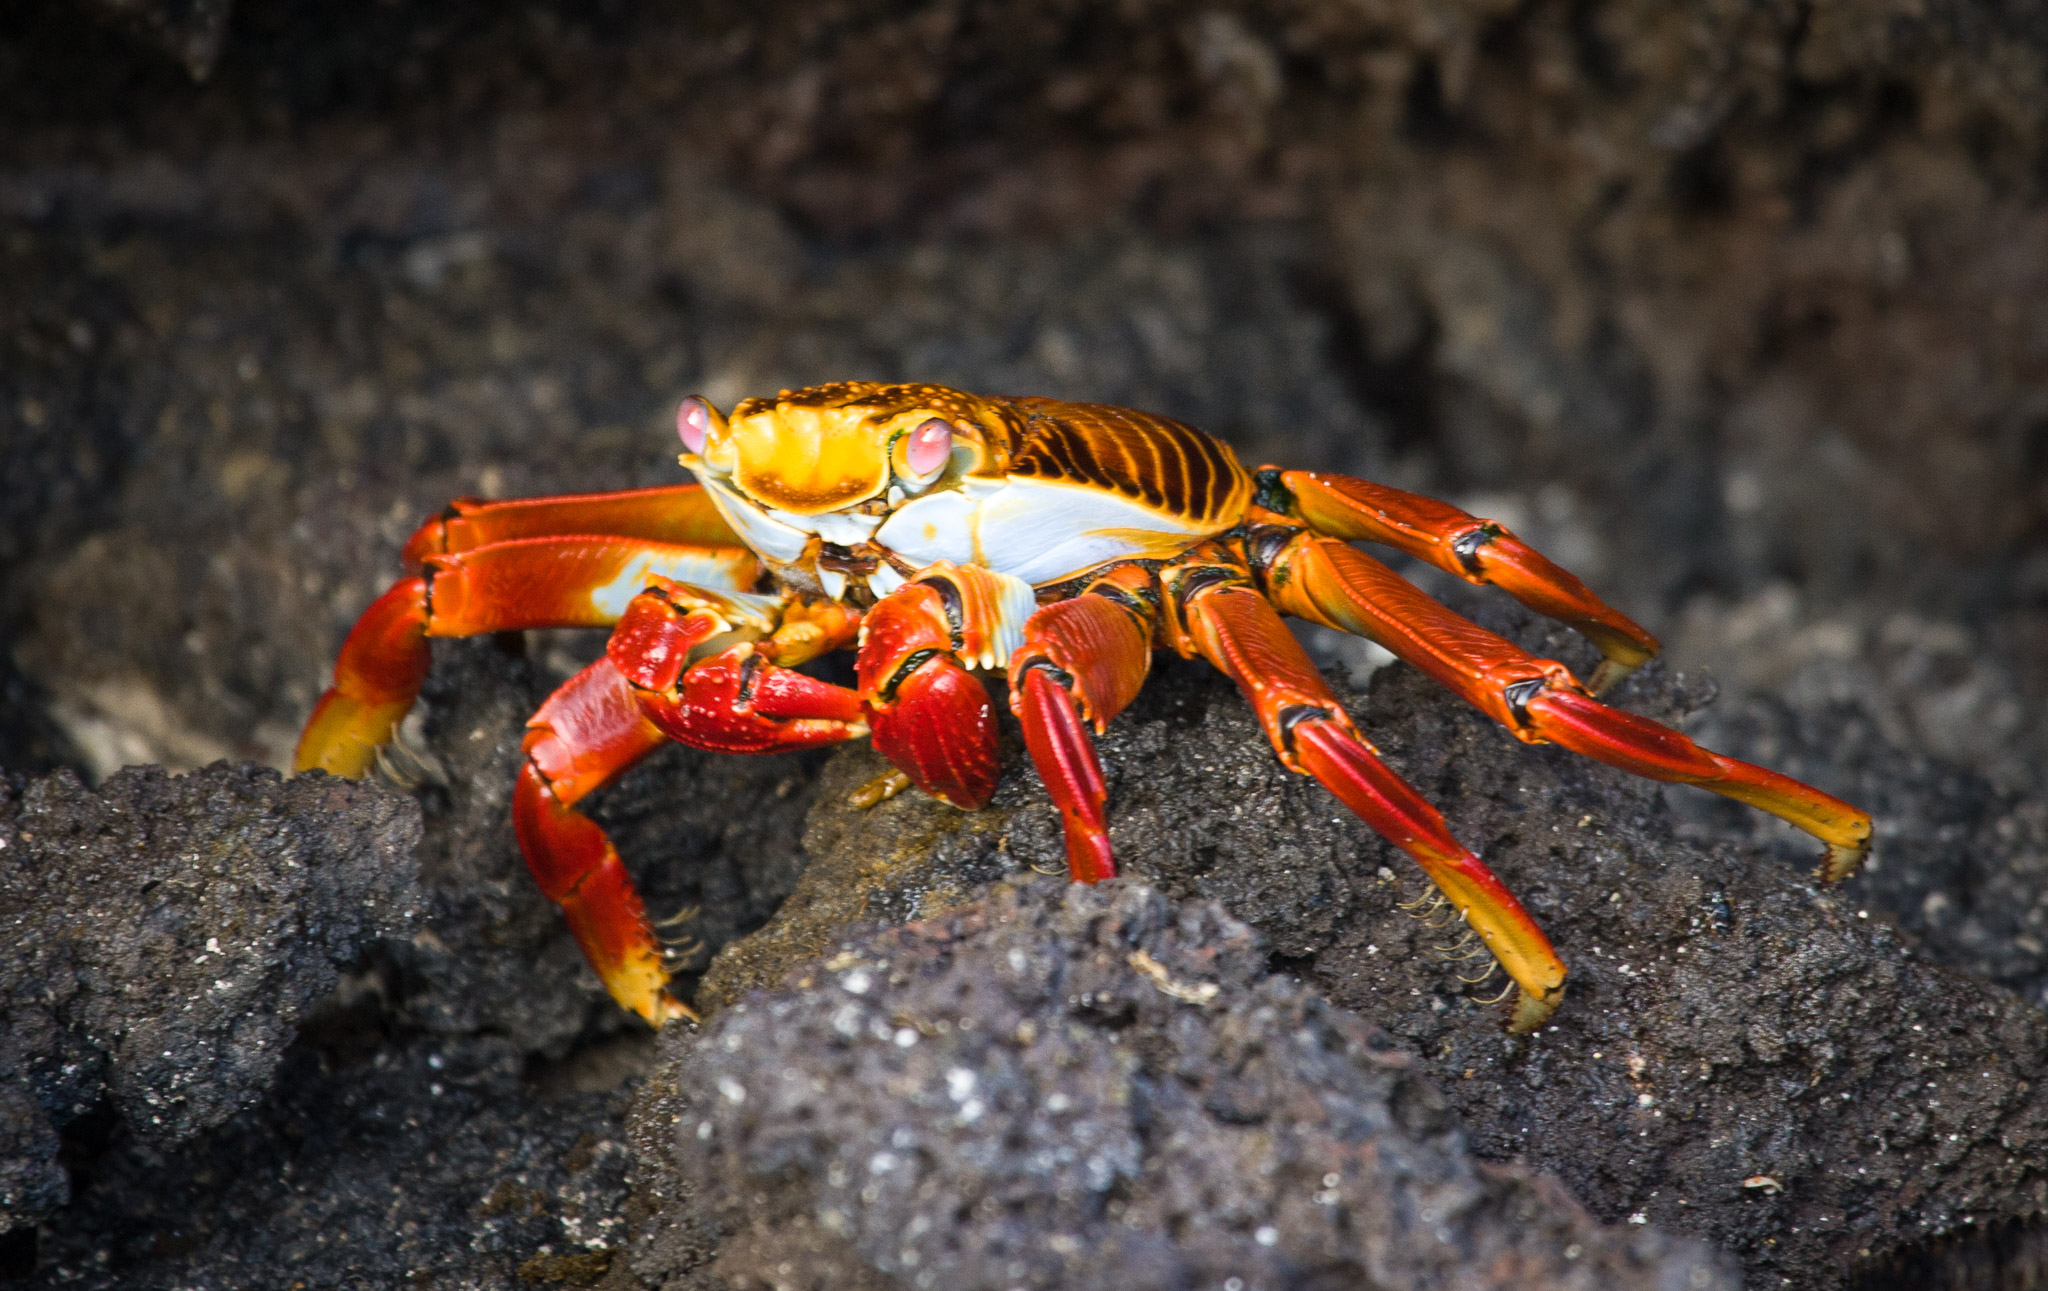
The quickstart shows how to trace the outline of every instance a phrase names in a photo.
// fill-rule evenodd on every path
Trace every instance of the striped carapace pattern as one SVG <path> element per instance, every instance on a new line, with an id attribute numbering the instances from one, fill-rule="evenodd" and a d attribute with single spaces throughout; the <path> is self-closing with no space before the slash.
<path id="1" fill-rule="evenodd" d="M 1023 436 L 1011 454 L 1009 475 L 1084 485 L 1126 497 L 1145 506 L 1202 525 L 1228 526 L 1243 517 L 1252 492 L 1252 481 L 1230 448 L 1213 438 L 1176 420 L 1107 405 L 1074 403 L 1038 398 L 1002 400 L 1022 415 Z"/>

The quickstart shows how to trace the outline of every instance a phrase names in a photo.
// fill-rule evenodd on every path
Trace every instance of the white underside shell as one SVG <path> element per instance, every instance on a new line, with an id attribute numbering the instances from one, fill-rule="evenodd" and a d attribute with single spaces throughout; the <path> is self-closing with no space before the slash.
<path id="1" fill-rule="evenodd" d="M 800 560 L 812 534 L 847 548 L 871 540 L 919 570 L 941 561 L 979 566 L 1035 586 L 1061 581 L 1109 561 L 1136 556 L 1171 556 L 1214 531 L 1117 495 L 1080 485 L 1023 478 L 995 481 L 965 480 L 960 487 L 901 503 L 886 519 L 843 513 L 802 516 L 760 509 L 717 478 L 703 480 L 720 514 L 748 546 L 772 562 L 787 565 Z M 903 584 L 902 576 L 885 565 L 867 578 L 869 588 L 879 597 Z M 828 595 L 838 599 L 846 585 L 844 576 L 828 571 L 813 571 Z"/>
<path id="2" fill-rule="evenodd" d="M 876 569 L 866 580 L 870 590 L 878 599 L 887 595 L 905 584 L 908 580 L 891 566 L 884 564 Z"/>
<path id="3" fill-rule="evenodd" d="M 1035 585 L 1056 582 L 1116 558 L 1168 555 L 1207 535 L 1210 531 L 1119 496 L 1082 486 L 1027 479 L 1012 479 L 990 487 L 939 494 L 900 506 L 875 534 L 875 540 L 919 568 L 940 560 L 977 564 Z"/>
<path id="4" fill-rule="evenodd" d="M 708 474 L 700 477 L 719 514 L 748 547 L 774 561 L 788 563 L 801 557 L 809 540 L 808 533 L 772 518 L 743 498 L 722 481 Z"/>
<path id="5" fill-rule="evenodd" d="M 824 541 L 851 548 L 867 541 L 882 521 L 882 517 L 840 513 L 830 513 L 812 516 L 801 516 L 777 510 L 770 510 L 767 514 L 773 520 L 792 529 L 817 533 Z"/>
<path id="6" fill-rule="evenodd" d="M 910 565 L 922 568 L 944 559 L 959 565 L 981 563 L 974 539 L 979 503 L 960 492 L 949 491 L 914 500 L 896 509 L 875 534 L 875 542 L 901 556 Z"/>

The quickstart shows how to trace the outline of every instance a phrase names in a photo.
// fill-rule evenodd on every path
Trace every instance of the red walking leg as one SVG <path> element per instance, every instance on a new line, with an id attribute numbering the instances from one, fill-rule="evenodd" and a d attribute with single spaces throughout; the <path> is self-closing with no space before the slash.
<path id="1" fill-rule="evenodd" d="M 606 834 L 574 805 L 668 738 L 722 752 L 771 752 L 818 746 L 864 734 L 857 695 L 767 663 L 753 643 L 775 625 L 757 606 L 659 579 L 629 605 L 604 655 L 557 691 L 528 723 L 527 756 L 514 795 L 514 825 L 530 869 L 545 894 L 560 906 L 587 957 L 614 999 L 658 1027 L 671 1018 L 695 1015 L 667 993 L 668 970 L 636 889 Z"/>
<path id="2" fill-rule="evenodd" d="M 1646 631 L 1601 601 L 1581 580 L 1542 556 L 1496 522 L 1478 519 L 1445 502 L 1352 477 L 1309 471 L 1282 471 L 1278 478 L 1292 498 L 1294 512 L 1322 535 L 1387 544 L 1474 584 L 1497 586 L 1534 610 L 1568 624 L 1594 642 L 1606 657 L 1590 683 L 1595 693 L 1603 692 L 1658 653 L 1658 642 Z"/>
<path id="3" fill-rule="evenodd" d="M 1090 883 L 1116 875 L 1104 812 L 1107 790 L 1087 725 L 1099 731 L 1136 696 L 1151 663 L 1150 616 L 1142 600 L 1107 594 L 1091 589 L 1079 597 L 1040 608 L 1025 624 L 1024 643 L 1010 661 L 1011 707 L 1020 720 L 1027 748 L 1062 819 L 1071 878 Z M 1128 573 L 1148 583 L 1149 576 L 1133 566 Z"/>
<path id="4" fill-rule="evenodd" d="M 753 586 L 761 573 L 757 559 L 746 548 L 656 542 L 642 538 L 570 536 L 515 539 L 425 559 L 424 572 L 402 580 L 369 608 L 353 628 L 338 657 L 333 684 L 323 695 L 303 731 L 294 761 L 294 770 L 321 768 L 342 776 L 362 776 L 416 698 L 428 671 L 427 637 L 456 637 L 527 628 L 608 626 L 616 622 L 633 595 L 652 579 L 665 576 L 715 588 L 741 590 Z"/>
<path id="5" fill-rule="evenodd" d="M 1868 813 L 1779 773 L 1710 752 L 1681 733 L 1650 720 L 1604 705 L 1586 693 L 1562 664 L 1538 658 L 1445 608 L 1382 564 L 1334 539 L 1301 535 L 1271 563 L 1268 581 L 1281 608 L 1291 614 L 1370 638 L 1439 681 L 1529 744 L 1554 743 L 1630 772 L 1662 781 L 1694 784 L 1772 813 L 1820 839 L 1829 849 L 1820 876 L 1831 881 L 1853 873 L 1869 851 L 1872 825 Z"/>
<path id="6" fill-rule="evenodd" d="M 614 999 L 658 1028 L 671 1018 L 695 1016 L 665 991 L 669 973 L 640 897 L 617 852 L 602 828 L 574 807 L 579 800 L 664 742 L 663 734 L 646 718 L 629 684 L 607 656 L 592 664 L 556 691 L 528 723 L 526 755 L 514 792 L 513 822 L 523 855 L 543 894 L 559 906 L 590 963 Z"/>
<path id="7" fill-rule="evenodd" d="M 1383 763 L 1352 723 L 1275 609 L 1255 590 L 1241 583 L 1212 582 L 1187 593 L 1178 607 L 1190 645 L 1239 684 L 1285 766 L 1314 777 L 1371 827 L 1412 856 L 1483 941 L 1521 991 L 1510 1027 L 1524 1033 L 1540 1025 L 1561 1003 L 1566 970 L 1540 928 L 1480 859 L 1455 840 L 1439 811 Z"/>

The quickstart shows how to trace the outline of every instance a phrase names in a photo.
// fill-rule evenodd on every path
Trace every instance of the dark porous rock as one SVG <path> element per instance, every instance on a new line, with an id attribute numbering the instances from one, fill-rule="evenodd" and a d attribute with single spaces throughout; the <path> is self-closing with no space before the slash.
<path id="1" fill-rule="evenodd" d="M 726 1010 L 702 1035 L 672 1041 L 635 1121 L 643 1158 L 660 1163 L 649 1191 L 672 1200 L 687 1197 L 728 1232 L 707 1273 L 735 1285 L 987 1288 L 1323 1287 L 1704 1288 L 1740 1285 L 1725 1256 L 1651 1228 L 1601 1228 L 1552 1180 L 1517 1167 L 1477 1164 L 1412 1055 L 1299 981 L 1270 974 L 1261 938 L 1210 901 L 1177 904 L 1145 886 L 1120 882 L 1090 889 L 1045 880 L 1007 887 L 938 919 L 875 935 Z M 705 1236 L 701 1217 L 667 1234 L 662 1210 L 636 1255 L 643 1279 L 688 1278 Z"/>
<path id="2" fill-rule="evenodd" d="M 1699 797 L 1516 741 L 1406 667 L 1387 667 L 1349 707 L 1390 763 L 1436 803 L 1545 927 L 1572 973 L 1554 1024 L 1528 1039 L 1503 1034 L 1498 974 L 1475 984 L 1487 965 L 1429 903 L 1418 871 L 1311 782 L 1280 767 L 1235 689 L 1204 667 L 1161 658 L 1144 693 L 1101 739 L 1112 837 L 1124 872 L 1177 897 L 1213 898 L 1264 934 L 1276 962 L 1416 1049 L 1485 1158 L 1526 1161 L 1558 1176 L 1603 1220 L 1642 1218 L 1731 1246 L 1761 1285 L 1835 1286 L 1853 1264 L 1927 1236 L 2030 1213 L 2048 1203 L 2048 1111 L 2032 1075 L 2048 1060 L 2048 1019 L 2007 992 L 1927 962 L 1875 909 L 1861 878 L 1830 891 L 1809 881 L 1818 846 L 1776 822 L 1743 822 L 1769 845 L 1680 833 L 1666 796 Z M 864 749 L 838 755 L 807 831 L 813 867 L 767 933 L 714 962 L 705 985 L 725 999 L 770 982 L 855 919 L 930 914 L 992 874 L 1064 869 L 1060 825 L 1026 759 L 1010 752 L 1007 778 L 989 810 L 964 814 L 911 792 L 863 814 L 845 805 L 843 791 L 875 768 Z M 1929 799 L 1909 764 L 1866 759 L 1864 780 L 1818 757 L 1789 766 L 1822 786 L 1882 805 Z M 1626 707 L 1683 725 L 1705 690 L 1653 665 L 1611 698 Z M 1475 598 L 1460 604 L 1536 651 L 1585 666 L 1584 644 L 1515 610 Z M 867 885 L 856 902 L 824 889 L 850 875 Z"/>
<path id="3" fill-rule="evenodd" d="M 1 1228 L 34 1219 L 65 1196 L 53 1131 L 105 1107 L 140 1142 L 163 1147 L 218 1125 L 264 1094 L 300 1021 L 372 940 L 405 933 L 418 905 L 412 854 L 420 833 L 415 804 L 386 788 L 317 776 L 286 782 L 271 771 L 222 764 L 173 779 L 158 769 L 124 770 L 93 791 L 66 770 L 29 782 L 0 780 L 0 1088 Z"/>
<path id="4" fill-rule="evenodd" d="M 459 1287 L 485 1291 L 595 1284 L 622 1243 L 628 1155 L 621 1138 L 625 1097 L 614 1086 L 641 1067 L 648 1044 L 593 1050 L 575 1065 L 533 1073 L 520 1046 L 498 1036 L 377 1035 L 370 999 L 317 1015 L 289 1052 L 269 1096 L 213 1132 L 163 1151 L 123 1137 L 98 1145 L 72 1205 L 45 1229 L 38 1285 L 149 1291 L 172 1286 L 194 1291 L 244 1291 L 249 1288 Z"/>
<path id="5" fill-rule="evenodd" d="M 40 1217 L 69 1199 L 69 1180 L 59 1160 L 60 1142 L 57 1131 L 17 1073 L 10 1073 L 6 1083 L 0 1083 L 0 1221 L 8 1230 Z M 10 1049 L 19 1043 L 20 1036 L 9 1034 Z"/>
<path id="6" fill-rule="evenodd" d="M 2039 1005 L 2048 1005 L 2048 775 L 2038 765 L 2016 770 L 2011 783 L 2000 783 L 1974 768 L 1894 742 L 1866 708 L 1842 700 L 1808 706 L 1760 696 L 1703 712 L 1699 737 L 1719 749 L 1799 775 L 1824 774 L 1833 777 L 1838 792 L 1870 810 L 1877 821 L 1877 849 L 1854 888 L 1860 900 L 1894 918 L 1928 956 L 2013 990 Z M 1796 845 L 1766 819 L 1720 799 L 1689 795 L 1673 802 L 1695 836 L 1747 837 L 1783 856 Z"/>

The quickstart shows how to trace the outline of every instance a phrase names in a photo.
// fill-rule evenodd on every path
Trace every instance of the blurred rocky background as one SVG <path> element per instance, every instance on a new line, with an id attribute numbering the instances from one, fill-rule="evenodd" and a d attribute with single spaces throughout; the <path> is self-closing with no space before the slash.
<path id="1" fill-rule="evenodd" d="M 0 814 L 24 892 L 110 920 L 224 919 L 221 879 L 409 834 L 404 800 L 327 798 L 244 778 L 231 820 L 201 791 L 108 777 L 127 764 L 283 763 L 350 620 L 395 575 L 403 536 L 452 495 L 510 496 L 673 481 L 673 404 L 857 376 L 1121 402 L 1176 415 L 1230 439 L 1248 460 L 1342 469 L 1442 495 L 1507 522 L 1665 638 L 1671 670 L 1635 696 L 1710 741 L 1863 801 L 1880 815 L 1878 864 L 1843 900 L 1904 937 L 1880 944 L 1971 975 L 1969 1052 L 2031 1053 L 2048 984 L 2048 822 L 2041 771 L 2048 678 L 2048 21 L 2026 6 L 1916 0 L 1273 3 L 763 0 L 748 4 L 19 0 L 0 11 L 0 758 L 12 777 Z M 607 1006 L 521 871 L 502 817 L 521 717 L 594 643 L 540 634 L 443 649 L 419 738 L 438 760 L 418 789 L 417 872 L 267 888 L 255 914 L 277 945 L 279 891 L 378 894 L 382 915 L 315 915 L 320 951 L 284 958 L 263 1044 L 175 1132 L 139 1128 L 116 999 L 201 972 L 163 969 L 197 922 L 142 955 L 115 934 L 15 964 L 0 987 L 0 1277 L 56 1285 L 339 1285 L 504 1285 L 795 1276 L 716 1240 L 621 1260 L 662 1186 L 630 1187 L 626 1102 L 657 1054 Z M 817 759 L 737 763 L 674 752 L 621 783 L 600 808 L 662 910 L 699 903 L 709 979 L 774 986 L 782 970 L 744 973 L 748 940 L 834 842 Z M 1755 1287 L 1792 1275 L 1937 1286 L 1927 1269 L 2026 1264 L 2032 1176 L 1976 1164 L 2002 1191 L 1927 1202 L 1886 1246 L 1820 1245 L 1812 1219 L 1650 1217 L 1735 1250 Z M 1648 796 L 1649 849 L 1678 846 L 1805 863 L 1783 830 L 1694 795 Z M 1263 925 L 1281 968 L 1423 1052 L 1423 1084 L 1492 1079 L 1399 1015 Z M 930 914 L 1032 850 L 1018 847 L 866 901 L 870 920 Z M 827 1285 L 918 1285 L 865 1228 L 805 1257 Z M 1629 1228 L 1640 1177 L 1569 1180 L 1596 1221 Z M 1750 1047 L 1767 1064 L 1848 1042 L 1795 1027 Z M 1627 1258 L 1728 1277 L 1677 1237 Z M 219 1007 L 185 1028 L 203 1053 L 230 1052 Z M 1467 1043 L 1500 1044 L 1490 1014 L 1452 1015 Z M 177 856 L 212 856 L 212 883 L 174 883 Z M 1525 1153 L 1479 1115 L 1481 1157 Z M 1442 735 L 1442 721 L 1404 700 L 1388 720 Z M 1374 659 L 1319 643 L 1363 689 Z M 127 804 L 165 814 L 161 829 L 107 825 Z M 1564 1140 L 1534 1163 L 1556 1173 L 1580 1146 Z"/>

